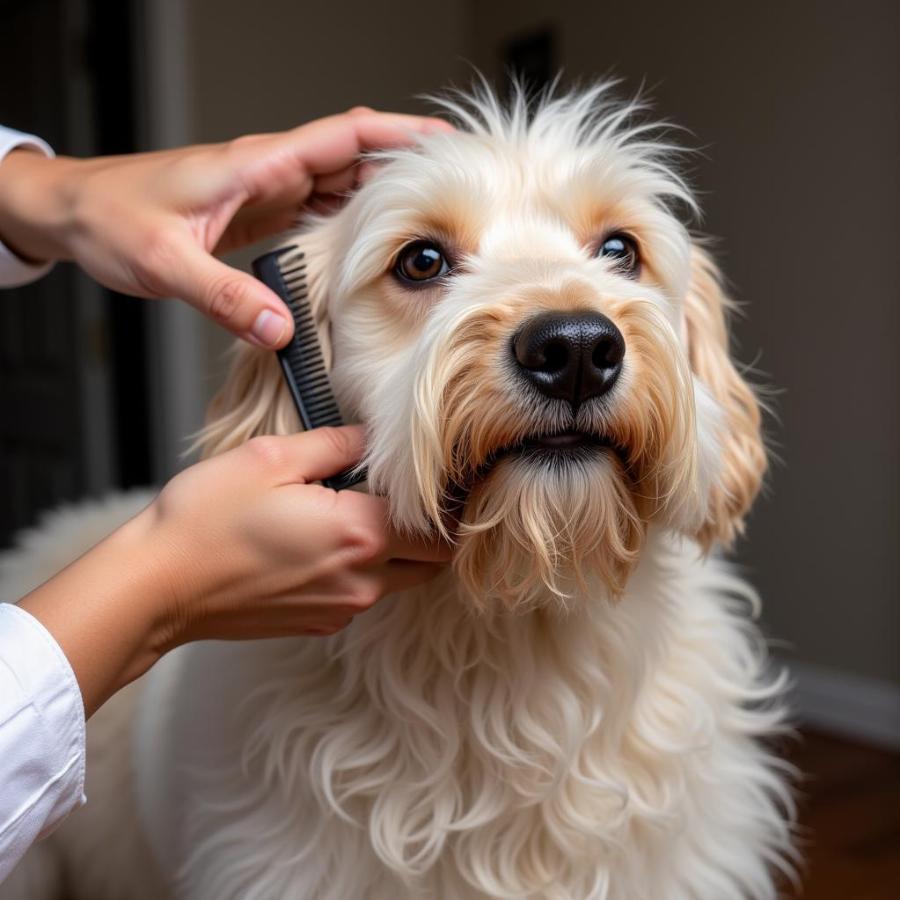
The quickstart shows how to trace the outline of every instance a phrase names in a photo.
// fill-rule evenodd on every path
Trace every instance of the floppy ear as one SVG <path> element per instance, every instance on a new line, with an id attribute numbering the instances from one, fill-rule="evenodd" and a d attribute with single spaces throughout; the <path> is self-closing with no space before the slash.
<path id="1" fill-rule="evenodd" d="M 691 262 L 691 280 L 685 304 L 685 328 L 689 360 L 693 372 L 719 406 L 722 418 L 719 427 L 720 467 L 711 487 L 706 518 L 696 537 L 708 547 L 716 542 L 730 543 L 743 529 L 743 519 L 759 490 L 767 462 L 762 435 L 760 406 L 752 389 L 739 373 L 730 357 L 727 314 L 733 303 L 723 294 L 720 274 L 714 262 L 704 250 L 694 245 Z"/>
<path id="2" fill-rule="evenodd" d="M 269 434 L 286 434 L 300 431 L 302 426 L 284 380 L 276 353 L 237 340 L 232 350 L 233 357 L 225 383 L 208 406 L 206 424 L 197 437 L 195 445 L 200 447 L 204 458 L 222 453 L 237 446 L 258 435 Z M 317 327 L 320 344 L 327 369 L 331 369 L 332 357 L 328 308 L 328 242 L 325 227 L 318 227 L 285 241 L 285 245 L 299 245 L 306 257 L 308 299 Z"/>

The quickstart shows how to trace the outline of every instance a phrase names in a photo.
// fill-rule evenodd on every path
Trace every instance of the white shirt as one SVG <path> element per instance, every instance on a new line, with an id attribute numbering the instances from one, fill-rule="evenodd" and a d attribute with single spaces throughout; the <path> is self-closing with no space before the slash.
<path id="1" fill-rule="evenodd" d="M 50 833 L 74 807 L 83 801 L 85 765 L 85 716 L 81 693 L 72 669 L 58 644 L 40 623 L 28 613 L 9 603 L 0 603 L 0 883 L 35 840 Z"/>
<path id="2" fill-rule="evenodd" d="M 15 606 L 0 602 L 0 879 L 1 883 L 33 842 L 51 832 L 74 807 L 84 801 L 85 743 L 85 717 L 81 692 L 69 663 L 56 641 L 34 617 Z M 0 242 L 0 286 L 21 285 L 44 275 L 51 265 L 27 265 Z M 52 156 L 52 150 L 40 139 L 0 127 L 0 166 L 5 155 L 16 146 L 30 146 Z"/>
<path id="3" fill-rule="evenodd" d="M 0 241 L 0 287 L 9 287 L 25 284 L 40 278 L 50 270 L 52 263 L 33 265 L 22 260 L 11 252 L 4 244 Z M 54 155 L 52 150 L 42 139 L 0 126 L 0 165 L 9 152 L 19 147 L 28 147 L 39 151 L 50 157 Z"/>

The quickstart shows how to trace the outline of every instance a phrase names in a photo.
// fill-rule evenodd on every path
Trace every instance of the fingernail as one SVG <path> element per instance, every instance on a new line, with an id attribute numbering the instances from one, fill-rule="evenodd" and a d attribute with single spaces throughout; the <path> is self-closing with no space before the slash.
<path id="1" fill-rule="evenodd" d="M 263 310 L 257 317 L 251 329 L 251 334 L 261 343 L 267 346 L 276 346 L 286 329 L 287 323 L 285 319 L 270 310 Z"/>

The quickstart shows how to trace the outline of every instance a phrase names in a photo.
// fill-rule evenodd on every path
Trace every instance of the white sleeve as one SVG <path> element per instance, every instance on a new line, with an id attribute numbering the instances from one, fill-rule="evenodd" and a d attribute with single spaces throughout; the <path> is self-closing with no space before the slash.
<path id="1" fill-rule="evenodd" d="M 0 884 L 35 840 L 50 833 L 76 805 L 84 802 L 85 745 L 85 719 L 82 697 L 72 669 L 58 644 L 34 616 L 13 605 L 0 602 Z"/>
<path id="2" fill-rule="evenodd" d="M 52 262 L 35 265 L 25 262 L 13 253 L 0 240 L 0 288 L 18 286 L 34 281 L 46 274 L 52 267 Z M 28 147 L 36 149 L 49 157 L 54 157 L 53 150 L 42 139 L 0 126 L 0 166 L 9 152 L 18 147 Z"/>

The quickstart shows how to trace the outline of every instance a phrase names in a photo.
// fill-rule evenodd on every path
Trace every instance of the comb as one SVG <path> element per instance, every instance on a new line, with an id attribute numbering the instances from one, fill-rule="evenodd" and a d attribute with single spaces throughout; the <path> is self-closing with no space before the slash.
<path id="1" fill-rule="evenodd" d="M 288 307 L 295 325 L 294 335 L 289 344 L 277 351 L 279 362 L 300 419 L 305 430 L 326 426 L 339 426 L 343 424 L 327 373 L 308 296 L 305 256 L 296 246 L 289 246 L 268 253 L 254 260 L 252 266 L 255 276 L 277 294 Z M 365 479 L 365 469 L 353 468 L 321 481 L 324 485 L 338 491 L 347 488 Z"/>

